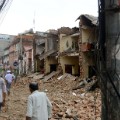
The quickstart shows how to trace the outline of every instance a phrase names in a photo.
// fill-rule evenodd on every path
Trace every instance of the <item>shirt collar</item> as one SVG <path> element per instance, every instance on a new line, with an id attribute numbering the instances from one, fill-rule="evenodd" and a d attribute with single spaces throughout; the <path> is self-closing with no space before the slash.
<path id="1" fill-rule="evenodd" d="M 33 95 L 35 93 L 40 91 L 36 90 L 34 90 L 36 91 L 32 92 Z"/>

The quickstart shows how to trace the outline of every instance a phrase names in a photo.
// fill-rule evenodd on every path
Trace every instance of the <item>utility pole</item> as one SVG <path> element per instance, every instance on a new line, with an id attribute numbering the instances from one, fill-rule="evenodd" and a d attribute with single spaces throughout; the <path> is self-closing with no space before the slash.
<path id="1" fill-rule="evenodd" d="M 20 52 L 21 50 L 20 56 L 21 54 L 21 74 L 23 74 L 23 62 L 22 64 L 23 60 L 23 52 L 22 39 L 22 34 L 19 36 L 21 36 L 20 39 L 20 48 L 21 46 L 20 50 L 21 48 Z"/>
<path id="2" fill-rule="evenodd" d="M 20 34 L 19 37 L 20 41 L 19 42 L 19 51 L 20 49 L 19 56 L 19 74 L 21 75 L 23 72 L 23 66 L 22 62 L 23 58 L 23 54 L 22 56 L 23 50 L 22 51 L 23 47 L 22 43 L 23 45 L 22 38 L 22 34 Z"/>
<path id="3" fill-rule="evenodd" d="M 120 9 L 119 0 L 98 0 L 99 12 L 99 51 L 100 49 L 99 56 L 99 60 L 100 66 L 98 67 L 99 69 L 99 74 L 101 79 L 101 83 L 102 101 L 102 115 L 101 119 L 104 120 L 120 120 Z"/>
<path id="4" fill-rule="evenodd" d="M 33 42 L 33 71 L 36 72 L 36 57 L 35 59 L 36 51 L 36 33 L 34 33 Z"/>
<path id="5" fill-rule="evenodd" d="M 33 23 L 33 31 L 35 34 L 35 12 L 34 10 L 34 14 Z"/>

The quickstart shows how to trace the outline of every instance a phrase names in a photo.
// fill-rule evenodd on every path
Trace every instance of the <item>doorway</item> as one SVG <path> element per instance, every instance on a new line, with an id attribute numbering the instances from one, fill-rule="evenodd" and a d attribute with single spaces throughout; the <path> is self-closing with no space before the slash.
<path id="1" fill-rule="evenodd" d="M 57 65 L 55 64 L 50 64 L 50 73 L 54 71 L 56 71 L 57 67 Z"/>
<path id="2" fill-rule="evenodd" d="M 89 74 L 89 78 L 91 78 L 91 77 L 96 75 L 95 69 L 96 70 L 95 66 L 89 66 L 89 71 L 88 69 Z"/>
<path id="3" fill-rule="evenodd" d="M 72 73 L 72 66 L 74 65 L 65 65 L 65 73 L 73 74 Z"/>

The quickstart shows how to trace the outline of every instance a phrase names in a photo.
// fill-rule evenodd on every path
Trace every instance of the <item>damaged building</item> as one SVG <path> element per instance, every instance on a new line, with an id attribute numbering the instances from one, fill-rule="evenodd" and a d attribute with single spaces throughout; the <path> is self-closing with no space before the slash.
<path id="1" fill-rule="evenodd" d="M 79 39 L 79 58 L 80 72 L 80 76 L 84 78 L 85 77 L 91 77 L 95 75 L 96 75 L 95 58 L 95 53 L 94 55 L 97 39 L 97 34 L 98 36 L 97 29 L 97 17 L 95 17 L 90 15 L 84 14 L 86 15 L 81 15 L 76 19 L 79 20 L 80 20 L 79 23 L 80 34 Z"/>
<path id="2" fill-rule="evenodd" d="M 34 62 L 34 66 L 35 72 L 39 72 L 43 73 L 44 71 L 44 56 L 43 56 L 45 52 L 45 42 L 47 38 L 47 33 L 40 32 L 36 32 L 35 35 L 35 39 L 34 48 L 35 54 L 34 52 L 35 56 L 34 54 L 35 57 Z"/>
<path id="3" fill-rule="evenodd" d="M 48 33 L 47 36 L 46 44 L 45 55 L 45 74 L 47 74 L 57 70 L 58 62 L 57 56 L 58 48 L 58 35 L 50 33 Z"/>
<path id="4" fill-rule="evenodd" d="M 97 17 L 91 16 L 92 15 L 83 14 L 78 17 L 77 20 L 79 20 L 79 27 L 70 28 L 68 27 L 62 27 L 57 30 L 51 29 L 50 29 L 46 32 L 40 32 L 36 31 L 36 33 L 32 33 L 32 35 L 18 35 L 16 39 L 13 44 L 9 47 L 9 51 L 10 60 L 9 64 L 14 67 L 13 63 L 18 60 L 19 66 L 18 64 L 19 73 L 39 72 L 46 75 L 53 72 L 54 71 L 60 71 L 61 74 L 68 73 L 75 76 L 79 76 L 82 78 L 92 77 L 92 76 L 96 75 L 96 68 L 95 61 L 96 63 L 95 56 L 95 51 L 97 40 L 98 35 L 97 26 Z M 7 60 L 8 58 L 7 53 L 6 54 L 6 61 L 9 61 Z M 5 51 L 8 52 L 7 50 Z"/>
<path id="5" fill-rule="evenodd" d="M 79 76 L 82 78 L 92 77 L 92 76 L 96 75 L 95 69 L 96 71 L 95 62 L 95 53 L 94 55 L 97 38 L 98 33 L 97 32 L 97 18 L 93 16 L 87 15 L 82 15 L 76 20 L 80 20 L 79 24 L 79 28 L 72 28 L 72 29 L 68 27 L 62 27 L 58 29 L 59 40 L 58 43 L 58 70 L 62 71 L 62 74 L 67 73 L 68 73 L 75 76 Z"/>
<path id="6" fill-rule="evenodd" d="M 56 58 L 57 54 L 57 49 L 58 35 L 51 33 L 40 32 L 36 32 L 35 37 L 35 69 L 37 72 L 41 72 L 42 73 L 47 74 L 53 71 L 56 71 L 58 63 L 57 56 Z"/>
<path id="7" fill-rule="evenodd" d="M 63 28 L 58 30 L 59 34 L 59 58 L 58 62 L 59 60 L 59 65 L 60 65 L 63 72 L 64 73 L 68 73 L 74 75 L 79 75 L 80 71 L 79 73 L 79 48 L 78 44 L 79 40 L 79 30 L 78 28 L 76 32 L 74 29 L 67 28 L 65 27 Z"/>

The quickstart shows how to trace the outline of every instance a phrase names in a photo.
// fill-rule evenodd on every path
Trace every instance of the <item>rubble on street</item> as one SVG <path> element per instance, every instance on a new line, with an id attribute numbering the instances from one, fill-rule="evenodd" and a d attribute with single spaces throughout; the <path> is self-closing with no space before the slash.
<path id="1" fill-rule="evenodd" d="M 11 91 L 11 95 L 8 97 L 7 95 L 6 106 L 2 109 L 2 113 L 0 115 L 0 120 L 23 120 L 25 119 L 26 111 L 27 98 L 30 93 L 28 87 L 28 83 L 31 81 L 36 81 L 39 83 L 40 87 L 40 91 L 44 91 L 47 94 L 51 101 L 53 106 L 52 111 L 52 116 L 51 120 L 101 120 L 101 98 L 100 89 L 97 87 L 92 90 L 87 88 L 92 88 L 89 86 L 94 86 L 96 82 L 92 80 L 88 82 L 84 82 L 77 77 L 73 76 L 69 74 L 65 74 L 61 76 L 56 76 L 55 73 L 51 73 L 55 75 L 48 75 L 52 77 L 51 78 L 38 74 L 34 74 L 20 78 L 17 81 L 12 87 Z M 43 79 L 46 78 L 48 79 Z"/>

